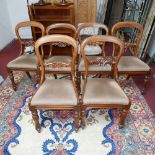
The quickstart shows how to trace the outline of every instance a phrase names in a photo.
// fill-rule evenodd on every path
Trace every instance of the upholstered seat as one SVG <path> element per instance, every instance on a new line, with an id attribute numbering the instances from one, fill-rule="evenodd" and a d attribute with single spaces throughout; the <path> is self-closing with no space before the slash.
<path id="1" fill-rule="evenodd" d="M 12 61 L 7 64 L 7 67 L 10 68 L 20 68 L 20 69 L 24 68 L 25 69 L 26 68 L 37 69 L 38 63 L 38 61 L 36 55 L 28 54 L 24 54 L 26 55 L 22 55 L 18 57 Z"/>
<path id="2" fill-rule="evenodd" d="M 45 60 L 44 63 L 47 64 L 54 63 L 58 63 L 71 64 L 72 58 L 71 56 L 52 56 L 52 57 Z M 48 71 L 71 71 L 71 67 L 70 66 L 62 67 L 57 67 L 45 66 L 45 70 Z"/>
<path id="3" fill-rule="evenodd" d="M 84 48 L 85 54 L 86 55 L 98 55 L 102 53 L 102 50 L 100 46 L 99 45 L 93 46 L 95 45 L 86 45 L 85 50 Z M 78 52 L 80 55 L 80 45 L 78 48 Z"/>
<path id="4" fill-rule="evenodd" d="M 88 67 L 88 71 L 111 71 L 111 65 L 106 64 L 108 65 L 100 65 L 92 64 L 94 65 L 89 65 Z M 83 57 L 80 62 L 78 70 L 81 71 L 85 71 L 85 67 Z M 99 56 L 87 56 L 88 61 L 94 60 L 98 58 L 103 58 Z"/>
<path id="5" fill-rule="evenodd" d="M 32 106 L 41 105 L 50 105 L 54 106 L 61 105 L 77 105 L 77 100 L 73 86 L 72 81 L 68 80 L 49 79 L 46 79 L 32 99 L 31 104 Z"/>
<path id="6" fill-rule="evenodd" d="M 134 56 L 122 56 L 119 62 L 118 67 L 118 71 L 149 71 L 150 69 L 150 67 L 148 65 L 138 58 Z"/>
<path id="7" fill-rule="evenodd" d="M 104 78 L 102 79 L 88 79 L 87 83 L 84 97 L 83 102 L 84 105 L 91 104 L 116 104 L 120 105 L 120 104 L 124 105 L 128 105 L 129 104 L 129 100 L 121 88 L 114 79 L 110 79 Z"/>

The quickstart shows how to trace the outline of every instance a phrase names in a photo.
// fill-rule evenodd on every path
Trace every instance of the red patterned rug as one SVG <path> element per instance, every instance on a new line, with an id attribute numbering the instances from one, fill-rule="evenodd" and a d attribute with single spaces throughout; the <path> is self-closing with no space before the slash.
<path id="1" fill-rule="evenodd" d="M 121 85 L 125 92 L 131 100 L 132 104 L 130 111 L 127 117 L 125 128 L 120 130 L 118 127 L 118 123 L 120 114 L 120 110 L 113 109 L 93 110 L 88 110 L 87 117 L 87 126 L 85 130 L 80 129 L 79 133 L 75 133 L 73 129 L 73 123 L 72 114 L 68 113 L 65 117 L 61 117 L 61 112 L 55 111 L 40 111 L 40 121 L 42 128 L 41 133 L 37 133 L 34 127 L 31 114 L 28 108 L 27 103 L 29 99 L 35 91 L 37 86 L 34 81 L 29 79 L 23 73 L 16 73 L 16 82 L 20 81 L 18 89 L 16 92 L 12 91 L 10 80 L 6 79 L 0 87 L 0 155 L 43 155 L 108 155 L 146 155 L 155 155 L 155 119 L 144 98 L 135 84 L 132 79 L 124 80 L 122 76 L 120 79 Z"/>

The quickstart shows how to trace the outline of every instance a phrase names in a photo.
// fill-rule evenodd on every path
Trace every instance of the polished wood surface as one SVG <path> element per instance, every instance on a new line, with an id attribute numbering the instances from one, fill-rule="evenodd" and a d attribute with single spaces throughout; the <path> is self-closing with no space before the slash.
<path id="1" fill-rule="evenodd" d="M 116 50 L 116 48 L 114 48 L 112 53 L 111 54 L 112 59 L 109 60 L 108 64 L 111 65 L 113 74 L 113 78 L 119 85 L 118 78 L 118 71 L 117 67 L 122 54 L 123 54 L 124 50 L 124 43 L 119 39 L 115 37 L 109 36 L 104 36 L 100 35 L 102 36 L 93 36 L 86 39 L 82 42 L 81 47 L 81 51 L 82 57 L 84 60 L 85 67 L 84 78 L 84 82 L 82 91 L 81 104 L 81 108 L 82 124 L 82 128 L 86 127 L 85 126 L 86 112 L 86 108 L 93 108 L 97 109 L 102 108 L 119 108 L 123 109 L 122 115 L 120 121 L 120 127 L 123 127 L 125 123 L 125 119 L 129 110 L 131 105 L 130 100 L 128 105 L 120 104 L 122 103 L 114 104 L 107 104 L 103 103 L 99 104 L 93 103 L 95 104 L 82 104 L 84 103 L 83 101 L 85 94 L 86 87 L 87 85 L 88 77 L 90 74 L 90 72 L 88 70 L 89 65 L 90 65 L 85 54 L 84 49 L 86 45 L 95 44 L 105 44 L 106 42 L 110 42 L 119 46 L 119 51 Z M 102 82 L 101 85 L 104 85 Z M 103 70 L 102 72 L 104 72 Z M 96 72 L 97 74 L 97 71 Z"/>
<path id="2" fill-rule="evenodd" d="M 35 39 L 37 38 L 33 38 L 27 39 L 21 37 L 19 32 L 20 30 L 21 29 L 26 27 L 37 28 L 40 30 L 41 34 L 41 36 L 44 36 L 45 32 L 45 28 L 44 27 L 41 23 L 33 21 L 24 21 L 26 22 L 21 22 L 16 25 L 15 30 L 18 41 L 19 39 L 20 45 L 20 50 L 19 59 L 20 57 L 20 56 L 24 55 L 25 49 L 28 46 L 34 46 L 34 44 L 36 40 Z M 17 67 L 8 67 L 7 65 L 7 70 L 9 74 L 11 82 L 12 82 L 13 89 L 16 90 L 17 88 L 16 84 L 14 80 L 14 79 L 13 71 L 25 71 L 27 73 L 28 77 L 31 77 L 29 73 L 29 71 L 33 71 L 38 72 L 38 70 L 36 67 L 35 69 L 33 68 L 21 67 L 23 68 Z"/>
<path id="3" fill-rule="evenodd" d="M 136 31 L 137 29 L 137 34 L 135 39 L 131 43 L 131 41 L 129 42 L 124 39 L 126 38 L 122 38 L 125 45 L 125 49 L 130 49 L 131 53 L 133 53 L 133 56 L 138 57 L 138 49 L 141 39 L 142 39 L 144 30 L 142 25 L 136 22 L 119 22 L 117 23 L 113 26 L 111 30 L 111 34 L 114 36 L 120 37 L 118 36 L 117 36 L 117 32 L 122 29 L 124 28 L 128 28 L 133 30 Z M 144 78 L 144 87 L 141 92 L 142 92 L 143 95 L 145 91 L 148 86 L 148 84 L 150 77 L 151 73 L 151 69 L 147 71 L 146 70 L 132 71 L 119 71 L 119 74 L 126 74 L 129 76 L 127 77 L 134 75 L 142 75 L 146 76 Z"/>
<path id="4" fill-rule="evenodd" d="M 55 105 L 44 105 L 46 104 L 41 105 L 37 105 L 35 106 L 31 105 L 31 100 L 29 103 L 29 109 L 31 110 L 32 114 L 32 116 L 35 122 L 35 126 L 37 131 L 40 132 L 41 128 L 40 124 L 39 123 L 39 117 L 37 113 L 37 110 L 40 109 L 57 110 L 67 110 L 65 109 L 71 110 L 75 113 L 74 114 L 75 130 L 77 131 L 79 127 L 79 114 L 78 110 L 79 110 L 78 106 L 79 100 L 78 94 L 76 89 L 75 78 L 75 62 L 77 55 L 77 50 L 78 52 L 77 45 L 75 39 L 72 38 L 68 36 L 64 35 L 48 35 L 39 39 L 35 44 L 35 49 L 37 57 L 39 61 L 39 68 L 41 75 L 40 83 L 38 89 L 38 91 L 40 87 L 41 87 L 45 80 L 46 79 L 45 74 L 45 68 L 46 64 L 45 64 L 41 54 L 40 48 L 43 44 L 59 42 L 66 44 L 68 44 L 71 46 L 72 46 L 74 53 L 73 51 L 73 56 L 72 61 L 70 65 L 71 69 L 70 74 L 71 74 L 71 78 L 74 89 L 75 94 L 77 99 L 77 104 L 76 106 L 62 105 L 56 105 L 56 102 Z M 63 67 L 64 64 L 62 62 L 58 62 L 59 64 L 57 65 L 61 65 Z M 37 94 L 37 91 L 36 92 Z"/>

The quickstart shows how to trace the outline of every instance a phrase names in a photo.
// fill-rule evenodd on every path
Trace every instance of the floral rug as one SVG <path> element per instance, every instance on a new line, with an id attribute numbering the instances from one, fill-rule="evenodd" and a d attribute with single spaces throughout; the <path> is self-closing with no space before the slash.
<path id="1" fill-rule="evenodd" d="M 39 112 L 42 129 L 41 133 L 38 133 L 35 129 L 31 114 L 28 108 L 28 101 L 35 91 L 37 86 L 34 81 L 29 79 L 22 73 L 16 73 L 16 82 L 20 81 L 18 89 L 16 92 L 12 91 L 10 80 L 6 79 L 0 87 L 0 155 L 155 155 L 155 119 L 146 102 L 132 79 L 127 81 L 122 78 L 120 79 L 121 85 L 127 95 L 128 95 L 132 102 L 131 108 L 126 120 L 126 124 L 125 128 L 120 130 L 118 127 L 119 118 L 120 114 L 120 110 L 113 109 L 93 110 L 88 110 L 87 115 L 87 124 L 84 130 L 80 129 L 77 134 L 73 129 L 73 124 L 72 113 L 63 114 L 63 112 L 53 111 L 41 111 Z"/>

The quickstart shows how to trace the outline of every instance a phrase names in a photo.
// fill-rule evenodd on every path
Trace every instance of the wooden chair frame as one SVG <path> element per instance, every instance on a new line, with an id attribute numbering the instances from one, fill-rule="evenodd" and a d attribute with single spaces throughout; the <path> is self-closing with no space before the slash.
<path id="1" fill-rule="evenodd" d="M 16 26 L 15 30 L 18 41 L 19 39 L 20 47 L 20 53 L 18 57 L 19 57 L 24 54 L 24 50 L 26 46 L 30 46 L 34 45 L 35 41 L 36 40 L 30 39 L 23 39 L 21 38 L 19 33 L 19 29 L 26 27 L 31 27 L 33 32 L 33 28 L 39 28 L 41 31 L 41 36 L 44 36 L 45 32 L 45 28 L 44 27 L 41 23 L 33 21 L 26 21 L 24 22 L 18 23 Z M 38 71 L 38 69 L 26 68 L 19 68 L 13 67 L 9 68 L 11 67 L 6 67 L 10 77 L 10 79 L 12 83 L 13 89 L 16 90 L 17 88 L 17 87 L 14 80 L 13 71 L 25 71 L 27 73 L 28 77 L 31 77 L 29 73 L 31 71 L 39 72 Z"/>
<path id="2" fill-rule="evenodd" d="M 123 127 L 125 123 L 125 119 L 129 110 L 131 105 L 130 100 L 128 105 L 124 105 L 119 103 L 117 104 L 91 104 L 83 105 L 83 100 L 85 92 L 87 81 L 88 75 L 91 73 L 88 70 L 88 68 L 89 64 L 85 55 L 84 49 L 87 44 L 97 43 L 101 42 L 100 43 L 110 42 L 119 45 L 120 48 L 119 53 L 117 57 L 117 59 L 115 59 L 115 47 L 112 54 L 112 60 L 108 63 L 111 65 L 113 73 L 113 77 L 118 84 L 119 84 L 117 80 L 118 76 L 118 71 L 117 66 L 121 57 L 121 56 L 124 51 L 124 45 L 122 41 L 115 37 L 109 36 L 93 36 L 84 40 L 81 45 L 81 53 L 84 60 L 85 67 L 84 82 L 82 95 L 81 100 L 81 110 L 82 124 L 82 128 L 86 127 L 85 126 L 85 122 L 86 116 L 85 112 L 86 108 L 100 109 L 101 108 L 119 108 L 123 109 L 123 112 L 120 121 L 120 127 Z"/>
<path id="3" fill-rule="evenodd" d="M 77 34 L 76 36 L 78 41 L 79 41 L 80 44 L 82 44 L 82 40 L 80 36 L 80 34 L 81 30 L 87 28 L 92 27 L 99 28 L 103 30 L 105 30 L 106 34 L 104 35 L 108 35 L 109 33 L 108 27 L 106 25 L 98 23 L 82 23 L 78 25 Z M 85 72 L 84 71 L 80 71 L 79 68 L 80 62 L 82 57 L 81 50 L 78 58 L 77 76 L 77 81 L 78 91 L 80 95 L 81 89 L 80 87 L 81 83 L 81 76 L 84 75 Z M 103 74 L 103 72 L 101 71 L 89 71 L 90 74 L 99 74 L 99 75 Z M 105 51 L 104 53 L 105 44 L 103 44 L 102 46 L 101 44 L 102 50 L 102 54 L 101 54 L 104 58 L 105 56 Z M 106 72 L 104 72 L 104 74 L 106 74 L 110 72 L 108 71 Z"/>
<path id="4" fill-rule="evenodd" d="M 74 38 L 75 40 L 76 36 L 76 27 L 74 25 L 66 23 L 56 23 L 58 24 L 53 24 L 49 25 L 46 29 L 46 35 L 50 35 L 51 34 L 50 31 L 56 29 L 60 29 L 64 30 L 65 29 L 71 31 L 71 35 L 73 39 Z M 53 73 L 55 77 L 56 78 L 57 78 L 56 74 L 70 74 L 70 71 L 58 71 L 54 70 L 56 71 L 47 71 L 45 72 Z M 53 45 L 50 44 L 50 52 L 48 57 L 52 56 L 52 49 Z"/>
<path id="5" fill-rule="evenodd" d="M 31 104 L 31 100 L 29 103 L 29 108 L 32 113 L 32 116 L 35 123 L 35 127 L 38 132 L 42 131 L 41 130 L 41 127 L 39 123 L 39 117 L 37 111 L 37 110 L 41 109 L 50 110 L 70 110 L 74 111 L 74 115 L 75 129 L 77 131 L 79 127 L 79 99 L 78 94 L 76 89 L 75 78 L 75 63 L 77 55 L 77 48 L 76 41 L 72 38 L 68 36 L 64 35 L 48 35 L 39 39 L 35 44 L 35 49 L 37 57 L 39 61 L 40 67 L 39 69 L 41 73 L 41 77 L 40 82 L 38 89 L 39 89 L 41 85 L 42 85 L 45 80 L 45 65 L 39 50 L 39 46 L 40 47 L 44 44 L 48 43 L 52 43 L 59 42 L 66 43 L 72 46 L 74 51 L 73 54 L 72 62 L 70 66 L 71 68 L 71 78 L 74 89 L 76 95 L 77 101 L 77 106 L 65 105 L 44 105 L 32 106 Z M 60 65 L 61 67 L 66 66 L 62 63 L 60 62 L 56 65 Z M 36 92 L 37 94 L 37 91 Z"/>
<path id="6" fill-rule="evenodd" d="M 117 23 L 113 26 L 111 30 L 111 34 L 114 36 L 116 36 L 116 33 L 119 29 L 124 28 L 134 28 L 140 31 L 139 35 L 137 37 L 135 42 L 134 43 L 130 43 L 126 42 L 123 40 L 125 44 L 125 49 L 129 48 L 133 50 L 133 54 L 135 54 L 132 56 L 138 57 L 138 47 L 143 36 L 144 30 L 142 25 L 136 22 L 121 22 Z M 135 75 L 145 75 L 144 80 L 144 87 L 141 92 L 142 92 L 143 95 L 144 93 L 146 88 L 147 88 L 151 73 L 151 69 L 148 71 L 118 71 L 120 75 L 121 74 L 127 74 L 128 76 L 127 80 L 130 76 Z"/>

